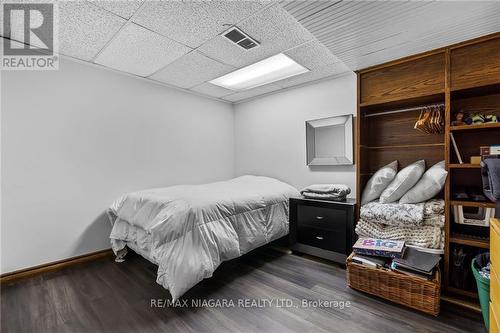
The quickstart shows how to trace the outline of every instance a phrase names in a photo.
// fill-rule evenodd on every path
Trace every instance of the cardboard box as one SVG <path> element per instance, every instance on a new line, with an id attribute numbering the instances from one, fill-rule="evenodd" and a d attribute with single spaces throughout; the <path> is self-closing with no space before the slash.
<path id="1" fill-rule="evenodd" d="M 471 164 L 480 164 L 481 160 L 481 156 L 471 156 L 470 161 Z"/>

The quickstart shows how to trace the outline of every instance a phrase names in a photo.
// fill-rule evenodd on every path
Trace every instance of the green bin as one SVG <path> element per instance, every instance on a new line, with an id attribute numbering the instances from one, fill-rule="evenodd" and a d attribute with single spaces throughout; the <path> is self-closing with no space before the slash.
<path id="1" fill-rule="evenodd" d="M 489 331 L 489 302 L 490 284 L 490 280 L 485 278 L 480 274 L 478 269 L 476 266 L 476 259 L 474 258 L 471 265 L 472 267 L 472 271 L 476 281 L 481 309 L 484 321 L 487 331 Z"/>

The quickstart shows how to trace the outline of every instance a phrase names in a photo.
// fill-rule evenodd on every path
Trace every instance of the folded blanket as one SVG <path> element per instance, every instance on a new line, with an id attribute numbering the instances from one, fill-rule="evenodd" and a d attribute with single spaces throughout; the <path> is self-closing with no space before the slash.
<path id="1" fill-rule="evenodd" d="M 327 193 L 304 192 L 303 192 L 302 191 L 302 195 L 306 198 L 316 199 L 323 200 L 342 201 L 343 201 L 347 198 L 344 196 L 338 196 L 337 194 Z"/>
<path id="2" fill-rule="evenodd" d="M 434 215 L 440 215 L 444 214 L 445 204 L 444 200 L 440 199 L 432 199 L 424 203 L 424 218 L 436 216 Z"/>
<path id="3" fill-rule="evenodd" d="M 374 201 L 362 206 L 360 212 L 360 218 L 366 221 L 387 225 L 396 226 L 401 226 L 414 227 L 423 225 L 425 219 L 430 219 L 443 214 L 444 212 L 444 200 L 432 200 L 424 203 L 414 204 L 406 204 L 392 203 L 384 204 Z"/>
<path id="4" fill-rule="evenodd" d="M 438 215 L 431 216 L 429 217 L 425 217 L 424 220 L 423 225 L 426 226 L 433 226 L 441 228 L 444 228 L 445 221 L 445 217 L 444 214 L 440 214 Z"/>
<path id="5" fill-rule="evenodd" d="M 360 217 L 361 219 L 369 222 L 394 226 L 419 226 L 423 224 L 424 216 L 424 204 L 404 204 L 394 203 L 382 204 L 378 202 L 371 202 L 362 206 L 360 212 Z"/>
<path id="6" fill-rule="evenodd" d="M 360 220 L 357 224 L 355 230 L 357 235 L 361 237 L 370 237 L 384 239 L 403 240 L 409 244 L 425 248 L 440 249 L 444 249 L 444 234 L 441 229 L 442 228 L 431 226 L 422 226 L 417 228 L 407 227 L 386 226 L 376 223 Z"/>
<path id="7" fill-rule="evenodd" d="M 351 190 L 347 185 L 339 184 L 316 184 L 308 186 L 301 190 L 301 194 L 304 192 L 320 193 L 325 194 L 335 194 L 340 197 L 346 197 L 351 191 Z"/>

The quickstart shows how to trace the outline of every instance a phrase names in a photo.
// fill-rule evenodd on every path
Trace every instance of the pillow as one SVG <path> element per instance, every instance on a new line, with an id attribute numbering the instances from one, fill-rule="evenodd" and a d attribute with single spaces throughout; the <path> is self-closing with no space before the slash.
<path id="1" fill-rule="evenodd" d="M 381 168 L 370 178 L 365 187 L 363 191 L 362 196 L 361 204 L 363 205 L 374 200 L 378 199 L 382 193 L 393 180 L 397 173 L 398 160 L 396 160 L 385 166 Z"/>
<path id="2" fill-rule="evenodd" d="M 425 160 L 419 160 L 399 171 L 395 178 L 383 192 L 380 197 L 380 203 L 391 203 L 397 201 L 409 190 L 418 182 L 425 170 Z"/>
<path id="3" fill-rule="evenodd" d="M 418 203 L 430 200 L 441 191 L 445 183 L 448 172 L 445 169 L 445 160 L 437 163 L 427 170 L 417 184 L 413 187 L 400 199 L 399 203 Z"/>

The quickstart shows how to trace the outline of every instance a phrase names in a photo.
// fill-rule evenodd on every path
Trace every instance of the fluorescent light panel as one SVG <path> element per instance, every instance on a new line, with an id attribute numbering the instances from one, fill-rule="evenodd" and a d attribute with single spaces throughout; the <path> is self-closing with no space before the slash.
<path id="1" fill-rule="evenodd" d="M 284 54 L 281 53 L 240 69 L 208 82 L 229 89 L 239 91 L 246 90 L 294 76 L 310 71 Z"/>

